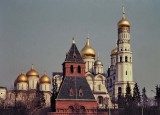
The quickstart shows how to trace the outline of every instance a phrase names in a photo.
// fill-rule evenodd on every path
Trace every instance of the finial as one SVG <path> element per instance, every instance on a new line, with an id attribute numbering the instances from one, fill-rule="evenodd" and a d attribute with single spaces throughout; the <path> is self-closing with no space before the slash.
<path id="1" fill-rule="evenodd" d="M 86 45 L 89 46 L 90 46 L 89 38 L 89 34 L 88 32 L 87 39 Z"/>
<path id="2" fill-rule="evenodd" d="M 33 71 L 34 67 L 34 64 L 32 64 L 31 68 Z"/>
<path id="3" fill-rule="evenodd" d="M 121 12 L 123 13 L 122 18 L 125 19 L 125 9 L 123 5 L 122 7 L 123 11 Z"/>
<path id="4" fill-rule="evenodd" d="M 74 36 L 72 39 L 72 43 L 75 44 Z"/>

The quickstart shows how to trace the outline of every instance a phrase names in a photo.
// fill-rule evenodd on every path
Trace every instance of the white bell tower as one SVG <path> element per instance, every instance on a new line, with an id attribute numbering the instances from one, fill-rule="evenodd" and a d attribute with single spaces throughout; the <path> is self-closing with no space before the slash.
<path id="1" fill-rule="evenodd" d="M 123 13 L 122 18 L 118 23 L 118 35 L 117 46 L 117 50 L 116 61 L 117 59 L 116 66 L 116 76 L 115 81 L 114 94 L 117 98 L 118 92 L 121 92 L 122 95 L 125 95 L 126 91 L 126 86 L 127 82 L 129 83 L 132 91 L 131 92 L 133 91 L 134 84 L 133 80 L 132 65 L 132 54 L 130 42 L 130 22 L 126 19 L 125 15 L 124 6 L 123 7 Z"/>

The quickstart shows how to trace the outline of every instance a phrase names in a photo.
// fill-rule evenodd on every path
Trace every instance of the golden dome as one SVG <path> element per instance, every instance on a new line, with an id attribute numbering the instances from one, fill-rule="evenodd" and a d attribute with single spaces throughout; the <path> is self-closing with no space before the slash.
<path id="1" fill-rule="evenodd" d="M 17 78 L 15 81 L 15 83 L 19 83 L 24 82 L 28 83 L 28 79 L 22 72 Z"/>
<path id="2" fill-rule="evenodd" d="M 89 38 L 87 38 L 87 40 L 86 44 L 82 50 L 81 49 L 81 54 L 82 58 L 87 59 L 95 59 L 96 54 L 95 50 L 91 47 L 89 42 Z"/>
<path id="3" fill-rule="evenodd" d="M 111 51 L 111 55 L 116 55 L 117 53 L 117 47 L 115 48 Z"/>
<path id="4" fill-rule="evenodd" d="M 39 79 L 40 83 L 47 83 L 51 84 L 51 80 L 50 79 L 45 73 L 40 79 L 40 81 Z"/>
<path id="5" fill-rule="evenodd" d="M 37 71 L 35 69 L 34 71 L 34 66 L 33 63 L 31 68 L 26 74 L 27 77 L 39 77 L 39 75 Z"/>
<path id="6" fill-rule="evenodd" d="M 126 26 L 126 27 L 130 27 L 130 23 L 126 18 L 123 18 L 118 22 L 118 26 L 117 24 L 118 28 Z"/>
<path id="7" fill-rule="evenodd" d="M 121 8 L 123 8 L 123 12 L 121 13 L 123 13 L 122 18 L 118 23 L 117 25 L 119 29 L 120 28 L 124 26 L 129 27 L 130 27 L 130 22 L 126 19 L 125 15 L 124 6 Z"/>

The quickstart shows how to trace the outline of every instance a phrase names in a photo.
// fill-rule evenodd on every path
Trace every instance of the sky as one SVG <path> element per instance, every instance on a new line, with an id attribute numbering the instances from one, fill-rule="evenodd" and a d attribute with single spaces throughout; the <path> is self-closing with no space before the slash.
<path id="1" fill-rule="evenodd" d="M 99 58 L 103 63 L 105 72 L 110 62 L 110 53 L 112 49 L 116 47 L 117 37 L 117 22 L 122 18 L 122 0 L 0 0 L 0 86 L 4 86 L 9 89 L 13 87 L 14 81 L 21 72 L 25 73 L 30 70 L 32 64 L 34 64 L 35 68 L 41 76 L 46 72 L 52 78 L 52 72 L 62 72 L 62 63 L 64 62 L 66 53 L 69 49 L 71 45 L 73 36 L 74 36 L 78 49 L 80 50 L 84 47 L 88 32 L 90 35 L 90 41 L 91 45 L 99 54 Z M 155 86 L 160 83 L 160 61 L 159 63 L 160 55 L 160 12 L 160 0 L 125 0 L 125 10 L 127 19 L 131 22 L 131 44 L 133 55 L 133 80 L 138 83 L 140 90 L 144 87 L 146 87 L 148 96 L 152 97 L 156 94 L 150 90 L 155 90 Z"/>

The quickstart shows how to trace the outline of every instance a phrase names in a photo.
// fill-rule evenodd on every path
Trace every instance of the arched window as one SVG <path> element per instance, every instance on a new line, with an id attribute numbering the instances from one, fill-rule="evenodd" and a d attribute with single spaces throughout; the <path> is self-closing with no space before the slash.
<path id="1" fill-rule="evenodd" d="M 73 73 L 74 71 L 73 65 L 71 65 L 70 68 L 70 72 Z"/>
<path id="2" fill-rule="evenodd" d="M 69 96 L 73 96 L 74 95 L 74 91 L 73 88 L 70 88 L 69 92 Z"/>
<path id="3" fill-rule="evenodd" d="M 99 104 L 103 104 L 103 97 L 102 96 L 98 96 L 98 102 Z"/>
<path id="4" fill-rule="evenodd" d="M 131 61 L 131 56 L 130 58 L 130 63 Z"/>
<path id="5" fill-rule="evenodd" d="M 82 67 L 78 66 L 78 73 L 81 73 L 81 68 Z"/>
<path id="6" fill-rule="evenodd" d="M 127 72 L 126 70 L 126 74 L 127 76 Z"/>
<path id="7" fill-rule="evenodd" d="M 118 87 L 118 95 L 122 95 L 122 88 L 120 87 Z"/>
<path id="8" fill-rule="evenodd" d="M 81 85 L 78 92 L 78 93 L 81 98 L 83 95 L 83 91 L 81 87 Z"/>
<path id="9" fill-rule="evenodd" d="M 122 55 L 120 58 L 120 62 L 122 62 Z"/>
<path id="10" fill-rule="evenodd" d="M 128 62 L 128 58 L 129 57 L 125 56 L 125 62 Z"/>
<path id="11" fill-rule="evenodd" d="M 72 112 L 70 113 L 74 112 L 74 107 L 73 106 L 69 106 L 68 111 L 68 112 Z"/>
<path id="12" fill-rule="evenodd" d="M 80 107 L 80 112 L 83 113 L 86 111 L 85 107 L 83 106 Z"/>

